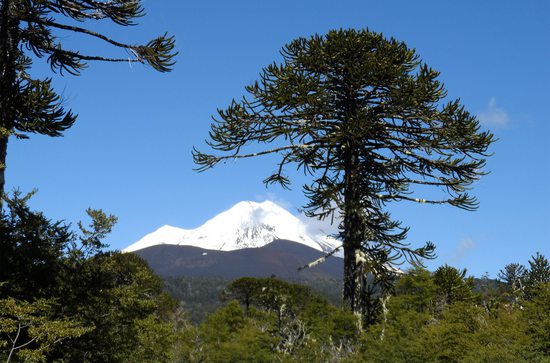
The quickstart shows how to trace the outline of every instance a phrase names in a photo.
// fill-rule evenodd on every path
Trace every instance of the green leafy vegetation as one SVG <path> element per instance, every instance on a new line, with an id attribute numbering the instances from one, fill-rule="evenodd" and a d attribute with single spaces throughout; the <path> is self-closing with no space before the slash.
<path id="1" fill-rule="evenodd" d="M 221 279 L 170 279 L 163 283 L 138 255 L 104 251 L 104 239 L 117 219 L 98 210 L 88 210 L 91 221 L 88 227 L 79 222 L 77 233 L 64 223 L 49 220 L 42 213 L 33 211 L 27 205 L 28 198 L 17 193 L 6 200 L 7 212 L 2 215 L 0 226 L 0 359 L 10 362 L 228 362 L 324 361 L 403 362 L 544 362 L 550 360 L 550 279 L 547 259 L 539 253 L 533 256 L 527 267 L 511 264 L 502 269 L 500 282 L 469 277 L 466 271 L 445 265 L 431 272 L 418 267 L 399 275 L 392 290 L 373 290 L 371 320 L 367 326 L 357 314 L 328 300 L 310 287 L 273 278 L 242 278 L 231 282 Z M 194 295 L 198 304 L 209 294 L 217 303 L 205 304 L 205 311 L 195 316 L 188 309 Z M 520 293 L 513 294 L 516 285 L 521 286 Z M 163 289 L 171 292 L 175 299 L 164 293 Z"/>
<path id="2" fill-rule="evenodd" d="M 88 210 L 91 221 L 89 228 L 79 224 L 80 233 L 72 232 L 69 226 L 61 222 L 52 222 L 41 213 L 30 210 L 27 204 L 28 197 L 22 197 L 17 193 L 11 198 L 5 198 L 9 213 L 2 214 L 0 224 L 0 348 L 0 357 L 9 362 L 16 358 L 22 361 L 47 361 L 112 362 L 135 361 L 136 355 L 164 357 L 168 354 L 163 345 L 170 343 L 170 334 L 159 335 L 153 340 L 150 335 L 154 332 L 172 333 L 172 326 L 169 322 L 175 307 L 174 301 L 162 292 L 162 282 L 139 256 L 132 254 L 122 254 L 118 252 L 104 252 L 102 239 L 111 229 L 117 219 L 98 210 Z"/>
<path id="3" fill-rule="evenodd" d="M 476 287 L 473 278 L 468 276 L 466 271 L 445 265 L 433 272 L 419 268 L 415 268 L 401 275 L 396 282 L 394 290 L 389 296 L 378 294 L 377 299 L 385 299 L 385 309 L 377 308 L 374 322 L 360 331 L 360 319 L 346 309 L 332 305 L 306 287 L 270 278 L 242 278 L 229 283 L 221 297 L 227 302 L 211 314 L 200 324 L 190 325 L 175 343 L 186 347 L 184 361 L 198 362 L 203 361 L 271 361 L 428 362 L 544 362 L 550 360 L 548 348 L 550 282 L 537 282 L 532 288 L 536 293 L 531 297 L 522 297 L 520 305 L 511 303 L 504 283 L 477 280 Z M 249 348 L 243 352 L 243 345 Z"/>
<path id="4" fill-rule="evenodd" d="M 13 356 L 25 361 L 44 361 L 49 353 L 54 349 L 55 345 L 67 339 L 79 337 L 92 329 L 80 326 L 79 322 L 65 318 L 56 318 L 52 316 L 55 300 L 38 299 L 32 302 L 17 300 L 13 298 L 0 299 L 0 336 L 5 339 L 0 340 L 0 347 L 8 354 L 6 359 L 9 363 Z"/>

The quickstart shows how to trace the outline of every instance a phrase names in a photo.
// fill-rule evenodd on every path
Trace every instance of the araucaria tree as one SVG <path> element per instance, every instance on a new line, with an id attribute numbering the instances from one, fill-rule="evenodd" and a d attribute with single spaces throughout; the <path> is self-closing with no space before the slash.
<path id="1" fill-rule="evenodd" d="M 324 35 L 296 39 L 282 49 L 283 64 L 272 64 L 262 70 L 259 81 L 245 88 L 250 96 L 234 102 L 226 109 L 219 110 L 206 143 L 220 154 L 214 155 L 194 150 L 194 157 L 200 171 L 207 169 L 226 159 L 245 158 L 269 154 L 280 154 L 280 160 L 275 171 L 264 180 L 266 184 L 277 183 L 286 188 L 290 182 L 284 167 L 292 164 L 311 176 L 311 183 L 303 187 L 309 202 L 304 208 L 309 217 L 328 218 L 338 209 L 342 219 L 339 230 L 344 252 L 344 303 L 353 311 L 360 312 L 365 273 L 371 273 L 379 280 L 388 282 L 395 265 L 406 260 L 415 264 L 434 255 L 434 245 L 428 242 L 422 248 L 411 248 L 404 240 L 408 231 L 384 209 L 388 202 L 405 200 L 419 203 L 448 204 L 467 210 L 476 210 L 477 200 L 466 193 L 470 186 L 482 175 L 488 148 L 493 140 L 493 134 L 480 130 L 478 119 L 463 108 L 459 100 L 444 101 L 446 94 L 443 84 L 438 81 L 439 73 L 422 62 L 417 54 L 403 43 L 368 30 L 337 30 Z M 256 144 L 263 145 L 276 141 L 276 146 L 246 153 L 246 147 Z M 440 189 L 439 198 L 418 195 L 428 188 Z"/>
<path id="2" fill-rule="evenodd" d="M 78 75 L 89 61 L 122 62 L 137 62 L 147 64 L 158 71 L 168 72 L 173 64 L 174 39 L 165 34 L 154 39 L 144 45 L 135 45 L 123 43 L 83 26 L 86 22 L 108 20 L 120 26 L 135 25 L 134 20 L 144 15 L 140 0 L 0 0 L 0 196 L 4 192 L 7 145 L 9 137 L 27 138 L 31 132 L 51 136 L 59 136 L 75 122 L 76 115 L 62 107 L 60 98 L 52 88 L 50 79 L 33 79 L 29 73 L 33 60 L 37 58 L 46 58 L 53 72 Z M 69 34 L 76 34 L 101 40 L 117 48 L 125 50 L 127 54 L 116 58 L 83 52 L 63 46 L 60 41 Z"/>

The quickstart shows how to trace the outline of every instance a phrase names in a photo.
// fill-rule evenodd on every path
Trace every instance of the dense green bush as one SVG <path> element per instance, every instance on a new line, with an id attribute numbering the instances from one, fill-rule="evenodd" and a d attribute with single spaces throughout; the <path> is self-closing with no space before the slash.
<path id="1" fill-rule="evenodd" d="M 175 339 L 170 317 L 175 308 L 175 301 L 162 291 L 162 282 L 141 258 L 133 254 L 123 254 L 119 252 L 103 252 L 104 245 L 101 241 L 110 231 L 117 219 L 96 210 L 87 211 L 92 221 L 88 228 L 79 223 L 79 233 L 73 232 L 68 225 L 61 222 L 53 222 L 39 212 L 32 211 L 27 204 L 28 197 L 21 197 L 17 192 L 13 198 L 6 198 L 7 212 L 0 217 L 0 308 L 0 358 L 8 361 L 16 359 L 24 361 L 111 362 L 149 361 L 167 361 Z"/>

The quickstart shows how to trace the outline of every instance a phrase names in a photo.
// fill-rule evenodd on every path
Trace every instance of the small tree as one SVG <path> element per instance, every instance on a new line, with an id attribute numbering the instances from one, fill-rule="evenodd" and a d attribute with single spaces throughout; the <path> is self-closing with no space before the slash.
<path id="1" fill-rule="evenodd" d="M 529 265 L 529 269 L 525 272 L 526 294 L 526 298 L 529 299 L 533 298 L 534 293 L 537 289 L 539 285 L 542 285 L 546 283 L 550 283 L 550 263 L 546 257 L 538 252 L 528 261 Z"/>
<path id="2" fill-rule="evenodd" d="M 510 263 L 504 267 L 504 269 L 500 270 L 497 276 L 499 280 L 505 284 L 505 289 L 509 292 L 511 297 L 514 304 L 518 304 L 523 297 L 525 291 L 525 287 L 526 271 L 524 266 L 517 263 Z"/>
<path id="3" fill-rule="evenodd" d="M 333 215 L 336 209 L 340 210 L 343 219 L 339 227 L 344 253 L 344 302 L 353 311 L 360 311 L 358 259 L 369 265 L 365 272 L 372 272 L 378 279 L 388 281 L 394 265 L 406 260 L 417 264 L 423 257 L 433 257 L 434 245 L 430 243 L 414 249 L 403 243 L 408 231 L 384 209 L 388 202 L 405 200 L 419 203 L 448 204 L 468 210 L 476 210 L 477 200 L 466 193 L 467 188 L 482 175 L 488 148 L 493 140 L 491 132 L 481 132 L 478 120 L 456 100 L 441 104 L 446 95 L 445 87 L 437 80 L 439 73 L 422 62 L 416 52 L 401 42 L 367 30 L 337 30 L 324 35 L 297 39 L 282 48 L 283 64 L 272 64 L 262 70 L 260 80 L 245 88 L 251 97 L 232 102 L 228 108 L 219 110 L 206 144 L 223 154 L 215 155 L 194 151 L 194 158 L 201 172 L 227 159 L 246 158 L 277 153 L 281 158 L 275 171 L 263 181 L 267 184 L 277 183 L 286 188 L 291 182 L 285 171 L 287 165 L 294 164 L 312 178 L 312 182 L 303 188 L 310 202 L 304 207 L 308 216 L 322 219 Z M 438 187 L 444 192 L 441 198 L 414 197 L 414 193 L 425 192 L 425 187 Z M 253 144 L 264 144 L 278 141 L 277 146 L 247 152 L 246 148 Z"/>
<path id="4" fill-rule="evenodd" d="M 466 277 L 467 271 L 466 269 L 459 270 L 453 267 L 445 265 L 438 268 L 434 273 L 434 284 L 435 282 L 437 292 L 443 300 L 444 304 L 448 305 L 462 301 L 470 301 L 474 299 L 475 295 L 473 292 L 474 285 L 474 281 L 473 277 Z"/>
<path id="5" fill-rule="evenodd" d="M 262 289 L 261 280 L 254 278 L 248 277 L 244 277 L 233 281 L 225 290 L 222 294 L 222 300 L 231 300 L 233 299 L 238 301 L 245 306 L 245 310 L 248 315 L 250 307 L 253 303 L 255 303 Z"/>
<path id="6" fill-rule="evenodd" d="M 0 0 L 0 196 L 4 193 L 6 156 L 9 136 L 13 135 L 19 138 L 28 138 L 28 133 L 36 133 L 50 136 L 59 136 L 75 122 L 76 115 L 62 107 L 60 98 L 52 88 L 50 79 L 33 79 L 29 73 L 33 60 L 31 56 L 38 58 L 46 57 L 52 71 L 77 75 L 86 67 L 88 61 L 123 62 L 137 62 L 150 65 L 156 70 L 163 72 L 169 71 L 174 63 L 174 39 L 165 34 L 152 40 L 144 45 L 136 45 L 119 42 L 107 36 L 79 25 L 87 21 L 98 21 L 107 19 L 118 25 L 125 26 L 135 25 L 133 20 L 144 15 L 140 0 L 91 1 L 87 0 L 42 0 L 38 1 L 20 0 Z M 127 56 L 114 58 L 85 53 L 64 47 L 58 39 L 65 34 L 76 34 L 99 39 L 115 47 L 126 50 Z"/>

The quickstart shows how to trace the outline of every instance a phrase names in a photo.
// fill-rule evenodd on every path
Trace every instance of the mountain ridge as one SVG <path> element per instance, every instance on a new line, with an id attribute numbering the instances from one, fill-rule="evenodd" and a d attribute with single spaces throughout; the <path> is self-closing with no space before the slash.
<path id="1" fill-rule="evenodd" d="M 208 250 L 231 251 L 247 248 L 260 248 L 276 240 L 286 240 L 296 242 L 325 253 L 331 252 L 340 245 L 339 241 L 317 229 L 313 229 L 301 220 L 274 202 L 268 200 L 261 203 L 248 201 L 240 202 L 229 209 L 215 216 L 197 228 L 193 229 L 186 229 L 165 225 L 153 232 L 146 235 L 138 241 L 125 248 L 123 252 L 134 252 L 146 248 L 159 245 L 193 246 Z"/>
<path id="2" fill-rule="evenodd" d="M 343 259 L 336 257 L 330 257 L 324 262 L 308 269 L 298 270 L 303 266 L 324 256 L 324 253 L 302 244 L 285 240 L 276 240 L 262 247 L 246 248 L 231 251 L 209 250 L 193 246 L 169 245 L 168 244 L 151 246 L 134 252 L 146 260 L 155 273 L 162 277 L 178 277 L 182 276 L 193 277 L 220 277 L 231 279 L 242 277 L 266 277 L 275 276 L 286 279 L 297 280 L 316 280 L 333 279 L 340 280 L 343 272 Z"/>

